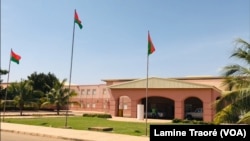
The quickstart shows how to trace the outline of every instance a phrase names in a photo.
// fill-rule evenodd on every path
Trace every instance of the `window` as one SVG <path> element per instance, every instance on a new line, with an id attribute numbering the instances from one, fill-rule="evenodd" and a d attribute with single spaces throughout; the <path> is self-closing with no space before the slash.
<path id="1" fill-rule="evenodd" d="M 97 94 L 96 93 L 96 89 L 93 89 L 92 92 L 93 95 Z"/>
<path id="2" fill-rule="evenodd" d="M 85 90 L 83 88 L 81 91 L 81 95 L 85 95 Z"/>
<path id="3" fill-rule="evenodd" d="M 87 95 L 90 95 L 90 89 L 87 89 Z"/>
<path id="4" fill-rule="evenodd" d="M 103 89 L 103 94 L 106 94 L 107 92 L 106 88 Z"/>

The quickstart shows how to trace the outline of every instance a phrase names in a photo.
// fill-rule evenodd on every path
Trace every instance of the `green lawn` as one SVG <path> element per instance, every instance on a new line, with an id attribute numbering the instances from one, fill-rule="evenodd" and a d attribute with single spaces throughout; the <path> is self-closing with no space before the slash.
<path id="1" fill-rule="evenodd" d="M 125 122 L 119 121 L 113 121 L 105 119 L 106 118 L 88 117 L 76 116 L 74 117 L 68 117 L 67 120 L 67 125 L 73 129 L 82 130 L 88 130 L 89 127 L 94 127 L 98 126 L 103 127 L 112 127 L 114 131 L 109 131 L 107 132 L 113 133 L 124 134 L 138 136 L 142 136 L 146 134 L 146 123 Z M 65 126 L 66 117 L 38 117 L 36 118 L 7 118 L 6 117 L 5 122 L 23 124 L 51 127 L 60 128 L 66 127 Z M 150 123 L 147 123 L 147 135 L 149 135 Z M 158 123 L 161 124 L 163 123 Z"/>

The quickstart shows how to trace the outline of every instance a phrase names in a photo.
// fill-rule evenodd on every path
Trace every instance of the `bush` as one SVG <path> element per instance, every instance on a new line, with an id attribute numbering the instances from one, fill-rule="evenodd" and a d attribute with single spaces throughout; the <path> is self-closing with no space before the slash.
<path id="1" fill-rule="evenodd" d="M 173 119 L 172 122 L 175 123 L 179 123 L 192 124 L 207 125 L 217 125 L 215 123 L 211 122 L 206 122 L 198 120 L 187 120 L 183 119 L 185 120 L 179 119 Z"/>
<path id="2" fill-rule="evenodd" d="M 105 118 L 111 118 L 113 117 L 109 114 L 90 114 L 86 113 L 82 115 L 84 116 L 82 117 L 92 117 Z"/>
<path id="3" fill-rule="evenodd" d="M 179 123 L 183 121 L 180 119 L 173 119 L 172 122 L 175 123 Z"/>

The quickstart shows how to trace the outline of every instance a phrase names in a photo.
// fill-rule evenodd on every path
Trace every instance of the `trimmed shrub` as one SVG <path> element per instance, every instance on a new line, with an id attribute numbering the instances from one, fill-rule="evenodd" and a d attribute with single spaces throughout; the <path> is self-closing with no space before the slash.
<path id="1" fill-rule="evenodd" d="M 179 119 L 174 119 L 173 118 L 172 123 L 177 123 L 192 124 L 207 125 L 217 125 L 215 123 L 211 122 L 206 122 L 198 120 L 189 120 L 183 119 L 185 120 Z"/>
<path id="2" fill-rule="evenodd" d="M 105 118 L 111 118 L 113 117 L 109 114 L 92 114 L 86 113 L 82 115 L 84 116 L 82 117 L 92 117 Z"/>
<path id="3" fill-rule="evenodd" d="M 172 123 L 181 123 L 183 121 L 180 119 L 174 119 L 173 118 Z"/>

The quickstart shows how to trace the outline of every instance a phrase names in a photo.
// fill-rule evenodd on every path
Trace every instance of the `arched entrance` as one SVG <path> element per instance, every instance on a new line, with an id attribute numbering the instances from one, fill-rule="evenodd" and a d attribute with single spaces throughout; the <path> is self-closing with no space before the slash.
<path id="1" fill-rule="evenodd" d="M 123 117 L 131 117 L 131 99 L 127 96 L 122 96 L 120 97 L 119 98 L 119 107 L 118 111 L 119 109 L 118 113 L 118 116 Z"/>
<path id="2" fill-rule="evenodd" d="M 190 97 L 186 99 L 185 98 L 184 105 L 185 106 L 184 117 L 186 118 L 190 117 L 191 118 L 203 119 L 203 103 L 199 98 L 195 97 Z M 195 117 L 196 116 L 198 117 Z"/>
<path id="3" fill-rule="evenodd" d="M 174 101 L 168 98 L 160 97 L 148 97 L 148 104 L 147 117 L 150 118 L 168 119 L 173 119 L 174 117 Z M 146 107 L 146 98 L 143 98 L 142 100 L 142 104 Z M 153 114 L 154 108 L 156 110 L 157 114 L 155 117 Z M 145 108 L 144 108 L 145 111 L 147 109 Z M 146 111 L 145 112 L 146 114 Z"/>

